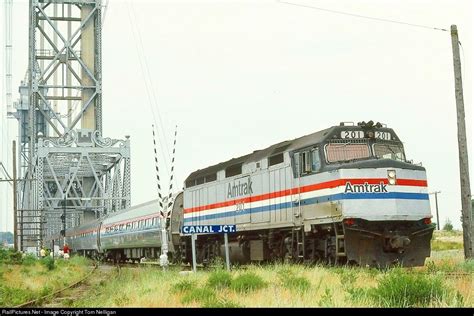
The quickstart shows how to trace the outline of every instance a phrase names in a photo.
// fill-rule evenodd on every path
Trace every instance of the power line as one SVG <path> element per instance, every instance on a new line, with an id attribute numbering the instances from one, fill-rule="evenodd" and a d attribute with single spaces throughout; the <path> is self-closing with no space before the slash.
<path id="1" fill-rule="evenodd" d="M 447 29 L 417 24 L 410 23 L 399 21 L 387 19 L 368 16 L 350 13 L 341 11 L 333 10 L 317 7 L 306 5 L 293 3 L 277 0 L 277 2 L 295 6 L 308 8 L 337 14 L 346 15 L 354 17 L 363 18 L 377 21 L 382 22 L 386 22 L 400 24 L 410 26 L 436 30 L 441 31 L 448 31 Z"/>
<path id="2" fill-rule="evenodd" d="M 150 108 L 155 126 L 159 127 L 165 140 L 163 144 L 158 134 L 158 141 L 165 149 L 169 156 L 165 155 L 165 151 L 161 151 L 166 169 L 169 170 L 169 160 L 170 158 L 168 145 L 166 141 L 166 136 L 163 123 L 158 105 L 157 98 L 152 84 L 151 75 L 146 56 L 143 52 L 145 51 L 138 24 L 135 22 L 138 20 L 136 16 L 132 1 L 126 4 L 128 5 L 128 14 L 132 32 L 136 46 L 138 57 L 143 78 L 146 90 Z M 159 124 L 157 124 L 156 116 L 158 116 Z M 176 186 L 178 186 L 175 178 L 174 180 Z M 157 113 L 155 114 L 155 109 Z"/>

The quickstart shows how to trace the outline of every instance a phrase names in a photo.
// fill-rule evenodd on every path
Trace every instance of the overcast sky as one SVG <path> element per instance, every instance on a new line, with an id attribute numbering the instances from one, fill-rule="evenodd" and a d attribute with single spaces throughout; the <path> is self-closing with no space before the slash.
<path id="1" fill-rule="evenodd" d="M 109 0 L 103 31 L 103 68 L 104 136 L 120 138 L 130 134 L 132 155 L 132 205 L 157 198 L 151 128 L 154 108 L 157 125 L 161 122 L 160 141 L 171 149 L 174 125 L 178 125 L 176 164 L 176 179 L 180 188 L 189 172 L 286 140 L 298 137 L 347 121 L 380 121 L 394 129 L 404 143 L 407 158 L 426 167 L 430 192 L 442 191 L 438 197 L 441 224 L 448 218 L 460 229 L 461 210 L 454 83 L 450 32 L 366 19 L 280 3 L 274 0 L 244 1 L 121 1 Z M 448 29 L 452 23 L 457 25 L 463 49 L 462 62 L 471 175 L 473 175 L 472 110 L 472 69 L 473 9 L 471 1 L 449 0 L 432 1 L 412 0 L 340 0 L 336 1 L 288 0 L 293 3 L 362 15 Z M 26 71 L 28 34 L 28 1 L 13 1 L 13 79 L 15 92 Z M 0 230 L 11 229 L 12 221 L 9 214 L 7 226 L 3 212 Z M 148 83 L 157 101 L 150 102 L 146 87 Z M 144 72 L 140 66 L 140 61 L 147 64 Z M 432 210 L 435 215 L 435 204 L 432 198 Z M 169 178 L 164 171 L 161 178 Z M 147 81 L 147 70 L 151 79 Z"/>

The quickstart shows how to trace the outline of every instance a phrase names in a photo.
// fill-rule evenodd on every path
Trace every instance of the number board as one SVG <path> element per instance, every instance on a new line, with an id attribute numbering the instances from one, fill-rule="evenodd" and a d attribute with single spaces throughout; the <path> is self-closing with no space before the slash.
<path id="1" fill-rule="evenodd" d="M 391 134 L 389 132 L 385 132 L 375 131 L 375 138 L 385 140 L 391 140 Z"/>
<path id="2" fill-rule="evenodd" d="M 353 131 L 347 130 L 345 131 L 341 131 L 341 138 L 344 139 L 362 138 L 364 138 L 364 132 L 362 131 Z"/>

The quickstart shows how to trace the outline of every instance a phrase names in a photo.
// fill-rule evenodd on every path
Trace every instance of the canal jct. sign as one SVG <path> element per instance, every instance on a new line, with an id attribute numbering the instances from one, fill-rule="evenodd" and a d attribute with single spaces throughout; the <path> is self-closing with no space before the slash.
<path id="1" fill-rule="evenodd" d="M 236 232 L 236 225 L 197 225 L 193 226 L 183 226 L 181 230 L 182 234 L 210 234 L 217 233 L 221 234 L 230 233 Z"/>

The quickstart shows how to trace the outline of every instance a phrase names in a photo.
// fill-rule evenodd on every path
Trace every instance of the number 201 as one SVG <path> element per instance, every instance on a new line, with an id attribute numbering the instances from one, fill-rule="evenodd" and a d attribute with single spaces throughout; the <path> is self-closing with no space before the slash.
<path id="1" fill-rule="evenodd" d="M 245 208 L 245 203 L 243 202 L 239 202 L 241 203 L 237 203 L 235 204 L 236 208 L 236 211 L 243 211 Z"/>

